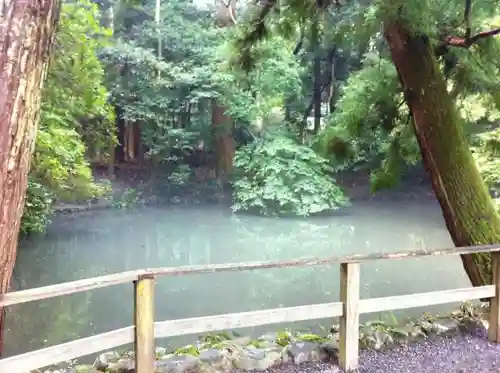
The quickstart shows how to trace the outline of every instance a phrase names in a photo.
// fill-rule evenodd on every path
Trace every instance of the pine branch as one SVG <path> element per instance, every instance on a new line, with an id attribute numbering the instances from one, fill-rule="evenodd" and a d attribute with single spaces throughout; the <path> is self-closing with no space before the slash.
<path id="1" fill-rule="evenodd" d="M 251 49 L 253 45 L 262 40 L 266 36 L 268 31 L 265 24 L 265 20 L 272 10 L 277 4 L 277 0 L 267 0 L 260 11 L 255 19 L 251 23 L 250 31 L 245 36 L 239 43 L 241 52 L 240 55 L 239 62 L 243 70 L 250 71 L 253 65 L 253 61 L 251 53 Z"/>
<path id="2" fill-rule="evenodd" d="M 494 36 L 500 35 L 500 27 L 486 31 L 480 32 L 468 38 L 467 37 L 449 36 L 444 37 L 442 40 L 446 45 L 457 47 L 466 48 L 470 48 L 474 44 L 483 39 Z"/>
<path id="3" fill-rule="evenodd" d="M 451 46 L 465 48 L 470 48 L 474 44 L 483 39 L 494 36 L 500 34 L 500 27 L 497 27 L 490 30 L 480 32 L 472 36 L 471 13 L 472 4 L 472 0 L 465 0 L 464 21 L 466 31 L 464 37 L 452 36 L 446 36 L 441 39 L 443 44 Z"/>

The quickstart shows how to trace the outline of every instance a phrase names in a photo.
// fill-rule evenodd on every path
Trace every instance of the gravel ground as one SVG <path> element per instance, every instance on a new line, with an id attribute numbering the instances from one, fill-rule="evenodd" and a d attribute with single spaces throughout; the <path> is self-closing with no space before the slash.
<path id="1" fill-rule="evenodd" d="M 491 344 L 487 341 L 484 331 L 473 334 L 462 335 L 446 338 L 437 338 L 405 347 L 400 347 L 384 352 L 380 352 L 365 350 L 361 351 L 359 373 L 496 373 L 500 372 L 500 345 Z M 265 373 L 343 373 L 337 366 L 329 364 L 305 364 L 300 366 L 284 365 L 270 369 Z M 242 373 L 236 371 L 233 373 Z"/>

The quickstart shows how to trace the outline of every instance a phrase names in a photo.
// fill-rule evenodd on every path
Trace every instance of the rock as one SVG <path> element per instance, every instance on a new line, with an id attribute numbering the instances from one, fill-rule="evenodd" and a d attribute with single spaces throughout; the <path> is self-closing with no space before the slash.
<path id="1" fill-rule="evenodd" d="M 105 371 L 108 367 L 110 363 L 115 363 L 120 359 L 120 355 L 118 352 L 114 351 L 110 351 L 101 354 L 97 357 L 93 365 L 94 368 L 100 371 Z"/>
<path id="2" fill-rule="evenodd" d="M 255 348 L 251 349 L 245 348 L 236 355 L 233 361 L 234 367 L 244 370 L 265 370 L 281 362 L 281 352 L 277 349 L 271 349 Z"/>
<path id="3" fill-rule="evenodd" d="M 487 331 L 489 327 L 489 323 L 488 320 L 481 319 L 475 318 L 465 317 L 462 321 L 461 319 L 460 327 L 464 332 L 471 333 L 475 333 L 482 330 Z"/>
<path id="4" fill-rule="evenodd" d="M 448 335 L 456 333 L 459 329 L 460 325 L 459 321 L 449 318 L 445 318 L 447 319 L 441 319 L 437 320 L 434 324 L 435 330 L 438 335 Z"/>
<path id="5" fill-rule="evenodd" d="M 330 332 L 331 334 L 335 334 L 339 333 L 340 329 L 340 325 L 339 324 L 335 324 L 330 328 Z"/>
<path id="6" fill-rule="evenodd" d="M 202 373 L 216 373 L 229 372 L 233 367 L 231 360 L 222 352 L 218 350 L 214 349 L 206 349 L 200 351 L 199 359 L 200 361 L 199 371 Z"/>
<path id="7" fill-rule="evenodd" d="M 251 339 L 250 337 L 240 337 L 234 339 L 226 340 L 221 342 L 216 345 L 218 349 L 225 349 L 232 353 L 235 351 L 239 351 L 250 344 L 252 340 Z"/>
<path id="8" fill-rule="evenodd" d="M 284 348 L 282 353 L 283 363 L 292 362 L 295 364 L 299 364 L 307 362 L 313 362 L 321 360 L 320 351 L 319 347 L 320 347 L 319 343 L 312 342 L 308 341 L 298 341 L 290 344 Z"/>
<path id="9" fill-rule="evenodd" d="M 156 347 L 155 350 L 155 354 L 157 359 L 159 359 L 164 356 L 165 356 L 167 352 L 166 348 L 160 347 Z"/>
<path id="10" fill-rule="evenodd" d="M 383 348 L 393 344 L 393 339 L 391 335 L 384 331 L 374 330 L 369 329 L 365 331 L 363 337 L 363 341 L 367 347 L 375 350 L 379 350 Z"/>
<path id="11" fill-rule="evenodd" d="M 156 368 L 155 373 L 183 373 L 193 371 L 199 366 L 200 360 L 196 357 L 189 355 L 166 355 L 156 362 Z"/>
<path id="12" fill-rule="evenodd" d="M 117 362 L 109 364 L 107 370 L 106 368 L 106 372 L 113 373 L 135 373 L 135 362 L 133 359 L 129 358 L 122 358 L 117 361 Z"/>
<path id="13" fill-rule="evenodd" d="M 436 333 L 436 327 L 434 323 L 427 321 L 420 321 L 419 324 L 423 332 L 424 332 L 428 335 L 434 333 Z"/>
<path id="14" fill-rule="evenodd" d="M 401 344 L 406 344 L 426 337 L 426 334 L 419 325 L 408 324 L 394 329 L 393 329 L 392 333 L 394 340 Z"/>
<path id="15" fill-rule="evenodd" d="M 338 338 L 334 339 L 331 339 L 326 342 L 321 343 L 319 347 L 319 353 L 320 353 L 319 357 L 321 361 L 339 362 L 338 361 L 338 348 L 339 344 L 338 342 Z"/>

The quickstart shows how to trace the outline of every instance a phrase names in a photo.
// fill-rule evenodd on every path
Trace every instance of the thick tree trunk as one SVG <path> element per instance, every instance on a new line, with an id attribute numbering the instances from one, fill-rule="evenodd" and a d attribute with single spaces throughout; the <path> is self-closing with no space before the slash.
<path id="1" fill-rule="evenodd" d="M 47 72 L 47 66 L 58 14 L 57 0 L 30 0 L 26 1 L 14 0 L 3 0 L 0 6 L 0 294 L 7 292 L 15 261 L 20 220 L 23 212 L 25 191 L 31 156 L 34 147 L 39 118 L 42 85 Z"/>
<path id="2" fill-rule="evenodd" d="M 463 132 L 462 124 L 453 100 L 448 93 L 445 80 L 439 68 L 431 46 L 427 37 L 412 34 L 401 24 L 393 23 L 385 26 L 385 37 L 389 44 L 393 61 L 398 71 L 404 89 L 407 102 L 413 116 L 415 131 L 425 165 L 431 176 L 434 190 L 442 209 L 447 228 L 456 246 L 500 243 L 500 219 L 471 154 L 467 140 Z M 491 283 L 491 269 L 490 256 L 485 254 L 462 256 L 463 265 L 473 285 L 478 286 Z"/>
<path id="3" fill-rule="evenodd" d="M 225 108 L 221 106 L 214 100 L 212 103 L 212 116 L 213 134 L 216 162 L 216 176 L 220 187 L 223 188 L 227 184 L 229 176 L 233 166 L 233 161 L 235 150 L 235 145 L 232 133 L 232 122 L 230 117 L 225 114 Z"/>
<path id="4" fill-rule="evenodd" d="M 227 183 L 230 172 L 232 171 L 235 148 L 234 140 L 232 134 L 232 121 L 230 117 L 225 114 L 226 109 L 217 100 L 212 100 L 212 124 L 214 148 L 216 160 L 216 176 L 220 188 L 223 189 Z M 216 10 L 216 21 L 219 27 L 233 27 L 236 23 L 235 17 L 236 11 L 236 0 L 229 0 L 228 2 L 221 0 L 215 0 Z"/>

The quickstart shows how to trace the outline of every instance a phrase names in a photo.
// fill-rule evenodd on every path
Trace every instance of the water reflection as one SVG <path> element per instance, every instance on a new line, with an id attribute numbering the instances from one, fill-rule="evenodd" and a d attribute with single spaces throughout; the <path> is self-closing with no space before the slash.
<path id="1" fill-rule="evenodd" d="M 451 243 L 436 204 L 406 203 L 402 205 L 375 204 L 351 207 L 345 216 L 321 217 L 309 219 L 275 219 L 232 215 L 223 209 L 205 207 L 180 209 L 152 208 L 130 211 L 103 211 L 76 217 L 56 217 L 46 236 L 23 242 L 18 257 L 13 282 L 14 288 L 23 289 L 68 281 L 136 268 L 196 264 L 289 259 L 302 257 L 336 255 L 400 250 L 423 247 L 449 247 Z M 156 310 L 158 320 L 334 301 L 338 299 L 338 266 L 265 270 L 241 273 L 226 273 L 164 278 L 158 280 Z M 7 314 L 6 354 L 15 354 L 130 325 L 132 321 L 132 284 L 10 307 Z M 428 258 L 394 262 L 376 262 L 362 265 L 362 296 L 386 296 L 466 286 L 467 282 L 458 258 Z M 303 323 L 304 328 L 317 323 Z"/>

